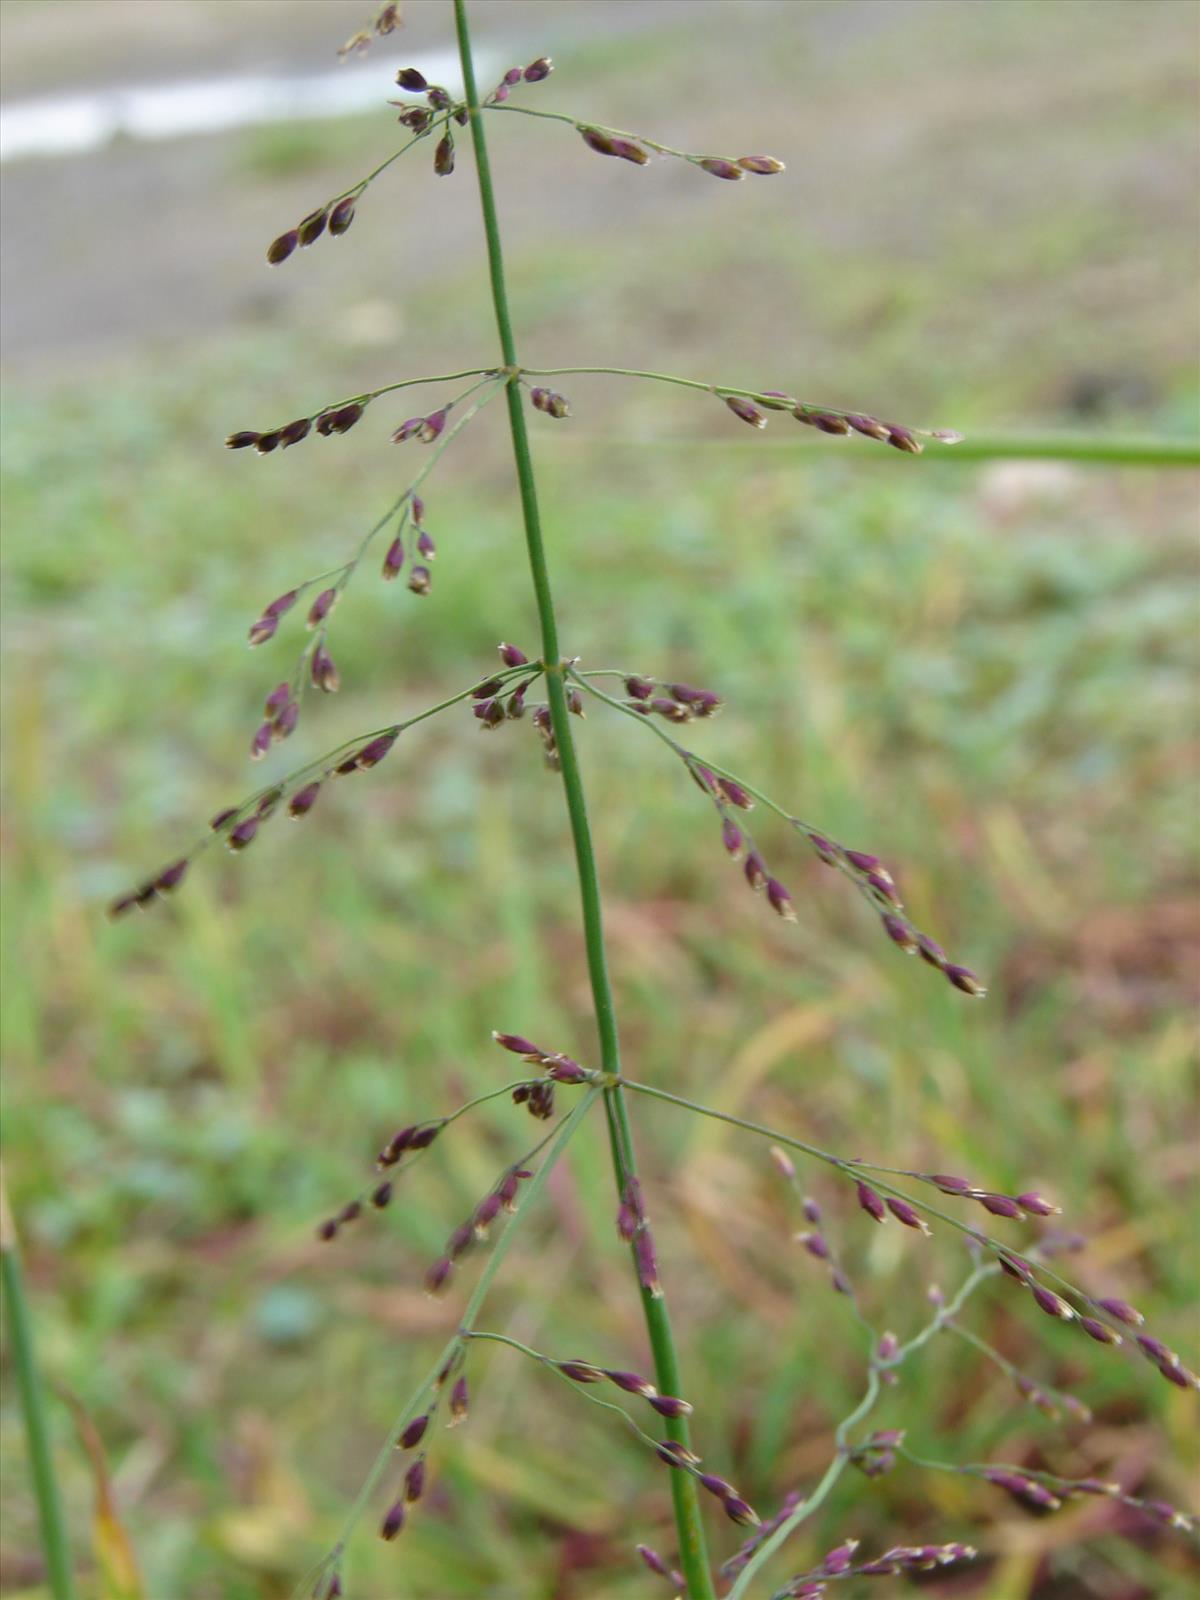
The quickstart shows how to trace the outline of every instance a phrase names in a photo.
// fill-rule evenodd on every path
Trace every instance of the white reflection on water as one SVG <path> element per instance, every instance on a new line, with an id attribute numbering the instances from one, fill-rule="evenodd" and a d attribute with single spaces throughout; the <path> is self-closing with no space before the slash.
<path id="1" fill-rule="evenodd" d="M 243 76 L 187 80 L 166 84 L 106 89 L 76 94 L 32 98 L 0 105 L 0 161 L 87 152 L 120 137 L 153 140 L 225 130 L 248 125 L 336 117 L 383 106 L 389 98 L 401 98 L 390 66 L 382 73 L 375 63 L 353 64 L 318 74 L 285 77 Z M 411 62 L 433 83 L 443 83 L 454 93 L 459 92 L 458 62 L 454 52 L 446 51 L 414 57 Z M 477 61 L 485 83 L 493 63 L 486 54 Z"/>

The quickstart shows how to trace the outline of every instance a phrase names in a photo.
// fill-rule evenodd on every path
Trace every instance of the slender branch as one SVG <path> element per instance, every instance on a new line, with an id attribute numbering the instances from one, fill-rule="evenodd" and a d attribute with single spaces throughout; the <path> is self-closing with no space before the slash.
<path id="1" fill-rule="evenodd" d="M 599 883 L 581 776 L 570 724 L 551 585 L 545 555 L 508 298 L 495 197 L 474 68 L 465 0 L 455 0 L 455 22 L 474 150 L 496 325 L 505 366 L 511 371 L 505 391 L 522 509 L 528 558 L 538 612 L 550 710 L 576 858 L 590 984 L 604 1070 L 615 1078 L 620 1072 L 619 1043 L 614 1002 L 606 962 Z M 706 1547 L 697 1489 L 690 1475 L 676 1472 L 671 1477 L 680 1559 L 692 1600 L 713 1600 L 715 1593 Z M 658 1287 L 641 1283 L 641 1297 L 657 1382 L 666 1394 L 681 1392 L 678 1360 L 665 1302 Z M 603 1091 L 617 1190 L 625 1193 L 635 1172 L 631 1133 L 621 1089 L 614 1084 Z M 666 1421 L 667 1436 L 689 1447 L 691 1438 L 685 1417 Z"/>
<path id="2" fill-rule="evenodd" d="M 31 1472 L 50 1587 L 54 1600 L 74 1600 L 75 1590 L 71 1557 L 49 1437 L 44 1386 L 38 1369 L 34 1347 L 32 1317 L 26 1295 L 17 1237 L 0 1171 L 0 1267 L 7 1310 L 8 1331 L 26 1434 Z"/>
<path id="3" fill-rule="evenodd" d="M 394 1422 L 369 1471 L 346 1518 L 334 1548 L 318 1567 L 309 1572 L 294 1590 L 292 1600 L 306 1600 L 314 1581 L 338 1563 L 356 1526 L 394 1456 L 396 1441 L 435 1387 L 438 1377 L 479 1315 L 493 1281 L 517 1233 L 519 1225 L 531 1209 L 552 1170 L 600 1094 L 599 1088 L 589 1088 L 550 1138 L 546 1155 L 532 1178 L 524 1185 L 516 1203 L 516 1212 L 495 1241 L 462 1316 L 461 1321 Z"/>
<path id="4" fill-rule="evenodd" d="M 605 1400 L 585 1386 L 580 1385 L 559 1369 L 555 1360 L 510 1336 L 494 1332 L 472 1330 L 464 1336 L 470 1340 L 494 1342 L 513 1348 L 545 1367 L 577 1394 L 589 1402 L 609 1412 L 616 1414 L 631 1433 L 643 1444 L 656 1451 L 658 1443 L 654 1437 L 641 1429 L 631 1415 L 619 1404 Z"/>
<path id="5" fill-rule="evenodd" d="M 873 1364 L 869 1369 L 867 1386 L 861 1401 L 839 1424 L 835 1437 L 835 1454 L 822 1478 L 812 1492 L 797 1504 L 791 1513 L 762 1543 L 746 1563 L 724 1600 L 738 1600 L 747 1593 L 751 1582 L 758 1571 L 786 1541 L 797 1526 L 814 1512 L 828 1496 L 850 1462 L 850 1453 L 847 1442 L 849 1433 L 873 1408 L 881 1392 L 881 1382 Z"/>
<path id="6" fill-rule="evenodd" d="M 561 113 L 555 113 L 510 103 L 487 104 L 483 109 L 511 112 L 541 119 L 561 122 L 579 130 L 586 128 L 620 138 L 632 140 L 664 154 L 675 156 L 687 160 L 695 160 L 694 152 L 686 152 L 653 140 L 644 135 L 614 128 Z"/>

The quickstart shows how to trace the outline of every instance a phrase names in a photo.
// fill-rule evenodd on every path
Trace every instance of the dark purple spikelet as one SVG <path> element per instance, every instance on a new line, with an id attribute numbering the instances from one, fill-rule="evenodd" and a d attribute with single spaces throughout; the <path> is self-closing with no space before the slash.
<path id="1" fill-rule="evenodd" d="M 654 1298 L 661 1298 L 662 1290 L 659 1275 L 656 1249 L 649 1227 L 643 1222 L 639 1228 L 633 1241 L 633 1249 L 639 1285 Z"/>
<path id="2" fill-rule="evenodd" d="M 443 176 L 453 174 L 455 163 L 455 149 L 453 135 L 448 130 L 436 145 L 433 168 L 436 175 Z"/>
<path id="3" fill-rule="evenodd" d="M 248 846 L 253 840 L 258 830 L 259 822 L 256 817 L 250 817 L 237 824 L 230 832 L 227 841 L 228 846 L 231 850 L 240 851 Z"/>
<path id="4" fill-rule="evenodd" d="M 306 620 L 306 624 L 309 629 L 314 629 L 327 617 L 338 597 L 338 592 L 336 588 L 327 588 L 319 593 L 311 605 Z"/>
<path id="5" fill-rule="evenodd" d="M 406 1508 L 403 1500 L 397 1500 L 388 1510 L 385 1515 L 380 1528 L 380 1537 L 387 1541 L 393 1541 L 402 1530 L 405 1522 L 406 1514 Z"/>
<path id="6" fill-rule="evenodd" d="M 243 430 L 230 434 L 224 442 L 227 448 L 236 450 L 256 446 L 261 436 L 257 431 Z"/>
<path id="7" fill-rule="evenodd" d="M 462 1258 L 472 1246 L 476 1237 L 476 1232 L 472 1221 L 468 1220 L 454 1229 L 447 1239 L 445 1246 L 445 1254 L 451 1260 L 456 1262 Z"/>
<path id="8" fill-rule="evenodd" d="M 931 1230 L 918 1213 L 908 1202 L 897 1197 L 889 1196 L 886 1203 L 893 1216 L 905 1226 L 919 1231 L 928 1236 Z"/>
<path id="9" fill-rule="evenodd" d="M 722 822 L 722 842 L 728 854 L 735 860 L 740 856 L 744 842 L 744 836 L 742 831 L 732 819 L 727 817 Z"/>
<path id="10" fill-rule="evenodd" d="M 453 1264 L 448 1257 L 441 1257 L 427 1270 L 424 1281 L 426 1290 L 430 1295 L 437 1295 L 445 1286 L 453 1271 Z"/>
<path id="11" fill-rule="evenodd" d="M 429 568 L 424 565 L 414 565 L 411 570 L 408 581 L 408 587 L 411 592 L 420 596 L 425 596 L 429 594 L 431 587 L 431 574 Z"/>
<path id="12" fill-rule="evenodd" d="M 1015 1196 L 1017 1205 L 1027 1214 L 1043 1217 L 1061 1214 L 1061 1208 L 1048 1200 L 1037 1192 L 1026 1192 Z"/>
<path id="13" fill-rule="evenodd" d="M 969 1180 L 955 1175 L 943 1174 L 922 1174 L 924 1178 L 947 1195 L 956 1196 L 974 1195 L 980 1193 Z"/>
<path id="14" fill-rule="evenodd" d="M 404 1476 L 404 1500 L 410 1504 L 417 1502 L 421 1498 L 424 1491 L 426 1479 L 426 1464 L 423 1454 L 411 1463 Z"/>
<path id="15" fill-rule="evenodd" d="M 654 685 L 650 681 L 638 676 L 634 675 L 624 679 L 624 688 L 627 695 L 634 699 L 641 701 L 649 700 L 654 692 Z"/>
<path id="16" fill-rule="evenodd" d="M 279 430 L 280 443 L 282 448 L 288 448 L 300 442 L 308 436 L 312 426 L 311 419 L 307 418 L 299 418 L 289 423 Z"/>
<path id="17" fill-rule="evenodd" d="M 640 166 L 645 166 L 650 160 L 648 152 L 635 142 L 619 136 L 607 134 L 598 129 L 580 126 L 579 131 L 585 142 L 591 149 L 601 154 L 618 158 Z"/>
<path id="18" fill-rule="evenodd" d="M 558 1370 L 573 1381 L 582 1384 L 589 1384 L 601 1381 L 606 1375 L 604 1371 L 587 1362 L 578 1359 L 555 1363 Z"/>
<path id="19" fill-rule="evenodd" d="M 766 884 L 766 896 L 772 908 L 785 921 L 795 922 L 797 918 L 791 898 L 784 886 L 775 878 L 769 877 Z"/>
<path id="20" fill-rule="evenodd" d="M 1078 1318 L 1079 1326 L 1090 1337 L 1097 1342 L 1110 1345 L 1118 1345 L 1123 1343 L 1122 1336 L 1102 1321 L 1085 1315 Z"/>
<path id="21" fill-rule="evenodd" d="M 285 739 L 291 735 L 298 723 L 300 707 L 297 701 L 289 701 L 280 711 L 274 719 L 273 730 L 276 739 Z"/>
<path id="22" fill-rule="evenodd" d="M 528 664 L 528 658 L 525 653 L 516 646 L 506 642 L 501 642 L 497 648 L 502 661 L 506 667 L 515 667 Z"/>
<path id="23" fill-rule="evenodd" d="M 1037 1481 L 1022 1474 L 1001 1468 L 985 1468 L 980 1475 L 986 1480 L 1005 1490 L 1016 1499 L 1047 1510 L 1056 1510 L 1062 1505 L 1061 1499 Z"/>
<path id="24" fill-rule="evenodd" d="M 332 433 L 342 434 L 350 430 L 361 418 L 364 413 L 365 405 L 358 402 L 354 402 L 327 414 L 328 425 L 327 432 Z"/>
<path id="25" fill-rule="evenodd" d="M 524 70 L 522 75 L 525 82 L 530 83 L 540 82 L 549 76 L 553 69 L 552 59 L 548 57 L 542 57 L 529 64 Z"/>
<path id="26" fill-rule="evenodd" d="M 386 580 L 393 580 L 398 576 L 403 567 L 405 556 L 404 546 L 401 537 L 397 536 L 393 539 L 385 555 L 382 567 L 382 577 Z"/>
<path id="27" fill-rule="evenodd" d="M 830 1255 L 828 1243 L 820 1232 L 812 1231 L 798 1235 L 798 1242 L 802 1244 L 807 1252 L 815 1258 L 821 1260 L 828 1260 Z"/>
<path id="28" fill-rule="evenodd" d="M 431 1416 L 427 1413 L 417 1417 L 407 1424 L 401 1433 L 397 1442 L 397 1448 L 403 1450 L 413 1449 L 420 1443 L 428 1428 Z"/>
<path id="29" fill-rule="evenodd" d="M 546 1053 L 530 1041 L 522 1036 L 493 1031 L 492 1036 L 495 1042 L 505 1049 L 526 1059 L 540 1063 L 544 1058 Z"/>
<path id="30" fill-rule="evenodd" d="M 743 786 L 732 779 L 723 776 L 717 778 L 717 786 L 724 799 L 737 808 L 748 811 L 753 809 L 755 803 L 753 798 Z"/>
<path id="31" fill-rule="evenodd" d="M 1098 1307 L 1116 1320 L 1132 1327 L 1140 1326 L 1145 1320 L 1143 1314 L 1127 1302 L 1117 1298 L 1100 1298 L 1095 1302 Z"/>
<path id="32" fill-rule="evenodd" d="M 766 427 L 767 419 L 763 411 L 752 402 L 741 396 L 730 395 L 721 397 L 728 408 L 742 421 L 758 429 Z M 736 176 L 743 177 L 742 173 L 738 171 Z"/>
<path id="33" fill-rule="evenodd" d="M 451 99 L 447 91 L 442 86 L 432 85 L 427 92 L 427 99 L 431 107 L 436 110 L 445 110 L 451 107 Z"/>
<path id="34" fill-rule="evenodd" d="M 856 1194 L 860 1207 L 877 1222 L 882 1224 L 886 1219 L 886 1210 L 882 1199 L 879 1194 L 868 1186 L 865 1182 L 858 1180 L 856 1184 Z"/>
<path id="35" fill-rule="evenodd" d="M 1032 1281 L 1029 1286 L 1033 1298 L 1038 1307 L 1046 1314 L 1065 1321 L 1073 1320 L 1076 1314 L 1071 1305 L 1060 1296 L 1038 1283 Z"/>
<path id="36" fill-rule="evenodd" d="M 455 1426 L 466 1420 L 469 1412 L 469 1390 L 467 1378 L 463 1374 L 456 1381 L 451 1392 L 449 1403 L 450 1420 L 448 1426 Z"/>
<path id="37" fill-rule="evenodd" d="M 991 1214 L 1008 1218 L 1019 1218 L 1022 1214 L 1022 1209 L 1016 1200 L 1006 1195 L 984 1192 L 975 1196 L 983 1207 Z"/>
<path id="38" fill-rule="evenodd" d="M 395 81 L 399 87 L 409 92 L 422 93 L 428 89 L 429 85 L 423 74 L 418 69 L 411 67 L 401 68 L 397 75 Z"/>
<path id="39" fill-rule="evenodd" d="M 398 729 L 392 729 L 371 740 L 358 751 L 355 757 L 355 765 L 361 770 L 369 769 L 378 765 L 387 755 L 395 743 L 398 736 Z"/>
<path id="40" fill-rule="evenodd" d="M 161 872 L 154 881 L 154 888 L 160 892 L 169 892 L 177 887 L 182 881 L 187 871 L 189 864 L 187 858 L 181 858 Z"/>
<path id="41" fill-rule="evenodd" d="M 722 1507 L 727 1517 L 736 1524 L 743 1526 L 758 1526 L 761 1520 L 752 1506 L 743 1498 L 735 1493 L 722 1498 Z"/>
<path id="42" fill-rule="evenodd" d="M 924 448 L 923 444 L 917 439 L 909 429 L 896 425 L 887 425 L 886 442 L 893 447 L 905 453 L 920 454 Z"/>
<path id="43" fill-rule="evenodd" d="M 357 196 L 347 196 L 335 204 L 330 214 L 329 223 L 329 232 L 332 236 L 339 237 L 347 232 L 354 220 Z"/>
<path id="44" fill-rule="evenodd" d="M 657 1412 L 670 1420 L 690 1415 L 693 1409 L 689 1402 L 677 1397 L 660 1395 L 647 1396 L 649 1405 Z"/>
<path id="45" fill-rule="evenodd" d="M 310 662 L 310 674 L 313 685 L 325 693 L 335 693 L 340 689 L 340 676 L 332 657 L 323 644 L 319 644 L 314 650 Z"/>
<path id="46" fill-rule="evenodd" d="M 225 808 L 217 813 L 210 819 L 209 827 L 214 833 L 222 831 L 238 814 L 237 808 Z"/>
<path id="47" fill-rule="evenodd" d="M 655 1385 L 638 1373 L 614 1369 L 602 1369 L 604 1377 L 622 1391 L 648 1398 L 657 1394 Z"/>
<path id="48" fill-rule="evenodd" d="M 301 247 L 307 247 L 314 243 L 325 230 L 329 215 L 328 210 L 323 208 L 310 214 L 298 225 L 297 232 L 298 242 Z"/>
<path id="49" fill-rule="evenodd" d="M 697 1465 L 700 1459 L 694 1452 L 677 1440 L 666 1439 L 658 1442 L 655 1447 L 657 1455 L 669 1466 L 684 1469 Z"/>
<path id="50" fill-rule="evenodd" d="M 254 622 L 249 631 L 248 640 L 251 647 L 255 647 L 269 641 L 277 631 L 279 621 L 276 617 L 264 615 Z"/>
<path id="51" fill-rule="evenodd" d="M 386 1180 L 372 1190 L 370 1198 L 372 1206 L 379 1210 L 385 1209 L 390 1203 L 393 1193 L 393 1184 Z"/>
<path id="52" fill-rule="evenodd" d="M 416 1151 L 429 1148 L 440 1134 L 442 1126 L 441 1122 L 434 1122 L 417 1127 L 409 1139 L 409 1149 Z"/>
<path id="53" fill-rule="evenodd" d="M 710 157 L 702 159 L 695 163 L 704 171 L 716 177 L 731 181 L 743 180 L 747 172 L 736 161 L 732 161 L 725 158 Z"/>
<path id="54" fill-rule="evenodd" d="M 903 951 L 908 954 L 916 953 L 919 947 L 918 938 L 911 926 L 902 918 L 886 913 L 881 916 L 882 925 L 889 938 Z"/>
<path id="55" fill-rule="evenodd" d="M 281 435 L 278 430 L 261 434 L 255 446 L 258 453 L 264 455 L 272 452 L 280 445 Z"/>
<path id="56" fill-rule="evenodd" d="M 548 1076 L 557 1082 L 565 1084 L 579 1084 L 589 1081 L 593 1075 L 578 1063 L 567 1057 L 558 1057 L 547 1066 Z"/>
<path id="57" fill-rule="evenodd" d="M 833 413 L 824 412 L 804 406 L 800 406 L 794 409 L 793 414 L 798 420 L 826 434 L 836 436 L 847 436 L 851 431 L 850 423 L 843 417 Z"/>
<path id="58" fill-rule="evenodd" d="M 764 862 L 757 850 L 752 849 L 747 852 L 743 866 L 743 874 L 749 886 L 754 890 L 762 888 L 768 880 L 768 876 Z"/>
<path id="59" fill-rule="evenodd" d="M 268 718 L 272 718 L 288 704 L 290 699 L 290 685 L 285 681 L 281 681 L 266 697 L 264 703 L 264 713 Z"/>
<path id="60" fill-rule="evenodd" d="M 850 1539 L 827 1553 L 820 1564 L 819 1570 L 823 1575 L 838 1576 L 847 1572 L 852 1564 L 854 1554 L 858 1548 L 860 1541 L 856 1539 Z"/>
<path id="61" fill-rule="evenodd" d="M 485 1237 L 490 1226 L 502 1209 L 503 1202 L 499 1193 L 494 1191 L 485 1197 L 477 1206 L 472 1216 L 471 1226 L 476 1237 L 481 1239 Z"/>
<path id="62" fill-rule="evenodd" d="M 288 258 L 298 246 L 299 236 L 296 228 L 279 235 L 270 245 L 267 252 L 267 261 L 272 266 L 280 264 Z"/>
<path id="63" fill-rule="evenodd" d="M 328 1242 L 335 1238 L 339 1230 L 338 1220 L 334 1217 L 321 1221 L 316 1230 L 318 1238 L 324 1242 Z"/>
<path id="64" fill-rule="evenodd" d="M 950 983 L 962 992 L 972 997 L 981 998 L 986 994 L 986 989 L 975 974 L 962 965 L 947 964 L 942 969 Z"/>
<path id="65" fill-rule="evenodd" d="M 738 157 L 738 164 L 746 172 L 757 175 L 775 175 L 785 170 L 785 164 L 776 158 L 759 155 Z"/>

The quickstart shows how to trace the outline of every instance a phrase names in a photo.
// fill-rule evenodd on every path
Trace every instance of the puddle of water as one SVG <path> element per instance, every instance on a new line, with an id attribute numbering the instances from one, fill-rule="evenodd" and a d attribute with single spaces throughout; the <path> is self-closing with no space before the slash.
<path id="1" fill-rule="evenodd" d="M 401 98 L 390 69 L 384 75 L 369 63 L 348 63 L 340 69 L 304 76 L 278 77 L 248 76 L 185 80 L 169 84 L 109 89 L 90 93 L 32 98 L 0 106 L 0 161 L 82 153 L 99 148 L 119 137 L 153 141 L 259 124 L 338 117 L 384 106 L 389 98 Z M 414 58 L 412 62 L 432 83 L 442 83 L 454 93 L 460 93 L 457 56 L 447 51 Z M 485 83 L 495 63 L 485 55 L 478 62 Z"/>

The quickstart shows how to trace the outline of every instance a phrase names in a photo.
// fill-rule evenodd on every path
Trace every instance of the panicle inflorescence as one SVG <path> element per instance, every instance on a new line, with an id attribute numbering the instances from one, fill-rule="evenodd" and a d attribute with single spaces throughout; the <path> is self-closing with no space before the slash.
<path id="1" fill-rule="evenodd" d="M 520 1184 L 534 1175 L 530 1169 L 518 1163 L 508 1168 L 497 1184 L 473 1208 L 468 1217 L 453 1230 L 446 1240 L 442 1255 L 436 1259 L 426 1272 L 425 1287 L 430 1294 L 436 1295 L 444 1289 L 461 1259 L 476 1245 L 486 1241 L 492 1224 L 503 1212 L 514 1212 Z"/>
<path id="2" fill-rule="evenodd" d="M 884 422 L 872 416 L 809 404 L 781 391 L 728 392 L 714 386 L 713 391 L 738 419 L 759 430 L 767 427 L 767 411 L 789 411 L 796 420 L 827 435 L 848 437 L 854 435 L 883 442 L 904 453 L 919 454 L 925 449 L 921 438 L 931 438 L 943 444 L 961 443 L 962 435 L 950 429 L 924 429 Z"/>
<path id="3" fill-rule="evenodd" d="M 956 1223 L 969 1238 L 976 1269 L 951 1302 L 933 1289 L 934 1319 L 906 1345 L 891 1331 L 877 1332 L 854 1304 L 855 1319 L 871 1333 L 868 1400 L 837 1430 L 837 1465 L 850 1463 L 869 1478 L 889 1472 L 900 1455 L 926 1466 L 905 1450 L 903 1429 L 877 1429 L 854 1444 L 846 1436 L 911 1352 L 942 1329 L 966 1338 L 1006 1372 L 1021 1397 L 1053 1418 L 1063 1409 L 1086 1421 L 1088 1410 L 1072 1397 L 1037 1383 L 954 1318 L 968 1291 L 997 1268 L 1024 1288 L 1043 1315 L 1077 1324 L 1096 1343 L 1118 1345 L 1127 1340 L 1177 1388 L 1200 1388 L 1200 1381 L 1125 1300 L 1089 1297 L 1043 1266 L 1055 1250 L 1075 1247 L 1047 1234 L 1023 1257 L 971 1227 Z M 554 388 L 527 380 L 555 373 L 517 367 L 513 364 L 456 375 L 478 379 L 465 393 L 399 424 L 391 440 L 434 445 L 428 464 L 345 564 L 291 588 L 265 607 L 248 632 L 251 646 L 266 645 L 302 596 L 310 638 L 294 675 L 269 690 L 249 748 L 257 760 L 296 730 L 305 682 L 332 693 L 341 680 L 327 645 L 331 614 L 373 538 L 388 530 L 380 576 L 392 582 L 406 571 L 409 591 L 427 596 L 437 549 L 416 488 L 483 399 L 451 426 L 454 408 L 480 388 L 514 397 L 525 387 L 533 408 L 558 421 L 571 416 L 570 402 Z M 719 815 L 722 848 L 780 919 L 797 920 L 791 893 L 769 868 L 745 821 L 759 799 L 805 836 L 820 861 L 848 876 L 878 915 L 889 941 L 937 969 L 960 993 L 981 997 L 983 984 L 909 921 L 892 874 L 875 854 L 847 848 L 776 807 L 749 784 L 701 759 L 658 727 L 710 719 L 723 703 L 717 693 L 687 684 L 623 674 L 626 700 L 609 702 L 643 719 L 672 747 Z M 549 56 L 507 70 L 479 106 L 464 42 L 464 69 L 471 105 L 411 66 L 397 72 L 396 86 L 411 99 L 393 100 L 410 140 L 359 183 L 319 206 L 271 242 L 266 259 L 275 266 L 324 237 L 344 235 L 369 184 L 406 149 L 429 139 L 435 176 L 450 176 L 456 168 L 455 129 L 469 126 L 474 111 L 505 109 L 568 123 L 592 152 L 647 167 L 653 153 L 683 161 L 725 182 L 784 171 L 775 157 L 711 155 L 674 149 L 642 135 L 510 103 L 514 91 L 550 77 Z M 627 1410 L 606 1400 L 666 1465 L 695 1479 L 735 1523 L 759 1528 L 722 1569 L 729 1578 L 765 1557 L 764 1539 L 790 1530 L 810 1508 L 794 1490 L 766 1525 L 730 1482 L 711 1472 L 686 1441 L 690 1403 L 637 1372 L 580 1359 L 558 1360 L 518 1346 L 583 1390 L 605 1386 L 641 1400 L 674 1426 L 662 1440 L 643 1433 Z M 568 372 L 615 372 L 680 384 L 709 393 L 741 422 L 759 431 L 779 412 L 825 436 L 868 439 L 916 456 L 927 438 L 953 445 L 961 435 L 886 422 L 870 414 L 811 404 L 781 390 L 746 390 L 618 368 L 563 368 Z M 929 1204 L 904 1197 L 876 1173 L 905 1176 L 1008 1220 L 1046 1219 L 1060 1209 L 1032 1188 L 1011 1196 L 948 1174 L 871 1167 L 794 1142 L 853 1180 L 858 1206 L 872 1219 L 929 1235 Z M 387 757 L 406 723 L 395 723 L 354 741 L 211 819 L 211 834 L 241 852 L 281 807 L 296 819 L 310 812 L 326 779 L 372 769 Z M 379 1526 L 382 1539 L 395 1540 L 426 1489 L 426 1435 L 445 1407 L 451 1427 L 467 1416 L 466 1342 L 491 1337 L 467 1325 L 394 1438 L 406 1461 L 399 1487 Z M 775 1600 L 813 1600 L 837 1580 L 924 1572 L 970 1559 L 976 1552 L 961 1543 L 896 1546 L 870 1561 L 857 1559 L 858 1540 L 848 1538 L 777 1592 Z M 499 645 L 502 670 L 435 709 L 465 701 L 482 731 L 522 717 L 528 688 L 547 670 L 561 674 L 568 711 L 582 717 L 586 681 L 573 662 L 532 662 L 518 645 Z M 992 1463 L 946 1469 L 978 1476 L 1037 1511 L 1054 1511 L 1073 1496 L 1109 1495 L 1165 1526 L 1194 1528 L 1194 1520 L 1162 1501 L 1138 1499 L 1111 1483 Z M 542 1122 L 554 1116 L 556 1087 L 589 1085 L 618 1101 L 622 1077 L 585 1068 L 566 1054 L 548 1052 L 521 1035 L 496 1033 L 496 1041 L 540 1074 L 497 1089 Z M 398 1180 L 472 1102 L 452 1115 L 403 1127 L 381 1148 L 373 1184 L 321 1223 L 317 1234 L 329 1241 L 368 1210 L 389 1207 Z M 424 1277 L 428 1291 L 438 1293 L 503 1213 L 516 1211 L 521 1184 L 535 1176 L 529 1164 L 555 1133 L 509 1166 L 454 1230 Z M 416 378 L 358 395 L 267 430 L 238 430 L 226 438 L 227 447 L 269 456 L 308 439 L 350 432 L 380 396 L 416 383 L 447 383 L 448 378 Z M 617 1235 L 629 1247 L 647 1304 L 663 1293 L 641 1185 L 618 1151 Z M 853 1289 L 827 1234 L 819 1201 L 798 1191 L 806 1228 L 796 1236 L 808 1254 L 828 1268 L 834 1289 L 853 1299 Z M 148 905 L 184 880 L 195 849 L 112 903 L 113 914 Z M 400 0 L 389 0 L 343 49 L 357 51 L 400 25 Z M 552 769 L 561 764 L 550 706 L 535 705 L 530 718 Z M 644 1567 L 683 1590 L 690 1582 L 647 1545 L 638 1545 Z M 319 1600 L 341 1596 L 340 1545 L 317 1585 Z M 771 1151 L 778 1170 L 795 1185 L 795 1164 L 778 1145 Z M 493 244 L 493 281 L 500 323 L 504 289 Z M 520 463 L 522 411 L 513 407 L 513 433 Z"/>
<path id="4" fill-rule="evenodd" d="M 818 1566 L 794 1576 L 771 1600 L 813 1600 L 826 1593 L 828 1581 L 876 1576 L 890 1576 L 927 1571 L 973 1560 L 978 1553 L 972 1546 L 956 1542 L 952 1543 L 893 1547 L 872 1560 L 857 1563 L 854 1558 L 861 1542 L 851 1538 L 829 1552 Z"/>
<path id="5" fill-rule="evenodd" d="M 338 55 L 344 58 L 351 55 L 364 53 L 371 45 L 372 35 L 387 36 L 402 24 L 402 0 L 384 0 L 368 27 L 353 34 L 339 50 Z"/>

